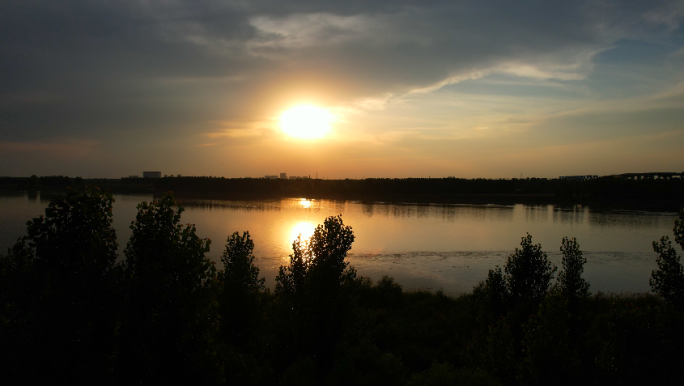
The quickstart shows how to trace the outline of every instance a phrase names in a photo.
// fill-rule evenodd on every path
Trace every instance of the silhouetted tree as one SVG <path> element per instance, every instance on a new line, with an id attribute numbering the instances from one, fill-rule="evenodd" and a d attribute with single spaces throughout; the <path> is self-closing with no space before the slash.
<path id="1" fill-rule="evenodd" d="M 219 301 L 221 312 L 221 331 L 229 343 L 244 349 L 252 342 L 256 330 L 261 320 L 259 301 L 261 293 L 264 289 L 265 278 L 259 278 L 259 269 L 253 264 L 254 258 L 253 254 L 254 244 L 250 237 L 249 232 L 244 232 L 242 236 L 237 231 L 227 238 L 226 248 L 221 258 L 225 268 L 218 272 L 218 279 L 222 287 Z"/>
<path id="2" fill-rule="evenodd" d="M 675 238 L 675 242 L 680 245 L 683 251 L 684 249 L 684 208 L 679 211 L 679 219 L 675 220 L 675 224 L 673 230 Z"/>
<path id="3" fill-rule="evenodd" d="M 19 373 L 26 383 L 86 382 L 110 383 L 118 305 L 117 294 L 120 276 L 115 264 L 117 247 L 116 234 L 112 226 L 112 196 L 96 188 L 88 189 L 82 194 L 70 190 L 66 198 L 51 201 L 43 216 L 27 222 L 27 235 L 20 238 L 3 261 L 0 289 L 2 296 L 2 328 L 3 356 L 0 360 L 4 368 L 3 377 L 10 380 Z"/>
<path id="4" fill-rule="evenodd" d="M 487 279 L 482 287 L 482 282 L 479 287 L 474 288 L 474 292 L 483 304 L 484 308 L 484 314 L 479 316 L 483 322 L 488 324 L 493 321 L 506 314 L 508 307 L 508 303 L 510 296 L 506 280 L 501 269 L 497 267 L 493 270 L 489 270 Z"/>
<path id="5" fill-rule="evenodd" d="M 542 251 L 540 244 L 532 245 L 532 236 L 528 234 L 527 236 L 522 238 L 521 244 L 521 248 L 516 248 L 515 252 L 509 256 L 505 265 L 504 270 L 506 274 L 505 279 L 511 299 L 515 304 L 529 300 L 537 304 L 543 299 L 550 285 L 550 282 L 556 269 L 549 260 L 546 253 Z"/>
<path id="6" fill-rule="evenodd" d="M 302 242 L 299 237 L 293 244 L 293 253 L 290 257 L 290 266 L 281 268 L 276 279 L 276 294 L 282 301 L 288 313 L 293 331 L 292 339 L 288 345 L 290 350 L 315 357 L 319 363 L 329 364 L 330 356 L 338 341 L 349 316 L 354 299 L 351 291 L 344 291 L 343 286 L 356 278 L 356 271 L 344 260 L 354 240 L 354 236 L 351 227 L 343 225 L 341 216 L 325 218 L 324 224 L 317 227 L 308 242 Z"/>
<path id="7" fill-rule="evenodd" d="M 276 278 L 276 285 L 275 290 L 277 294 L 299 305 L 302 301 L 306 288 L 306 280 L 311 260 L 310 253 L 307 242 L 301 240 L 301 235 L 299 235 L 292 245 L 293 250 L 293 254 L 289 255 L 290 262 L 289 266 L 279 266 L 279 273 Z"/>
<path id="8" fill-rule="evenodd" d="M 323 225 L 318 225 L 308 242 L 302 242 L 299 237 L 293 244 L 293 253 L 290 257 L 290 265 L 286 267 L 281 266 L 276 281 L 276 292 L 285 296 L 294 297 L 302 296 L 309 291 L 317 297 L 326 297 L 334 295 L 343 283 L 356 277 L 356 271 L 344 260 L 354 240 L 354 236 L 350 226 L 344 226 L 341 216 L 331 217 L 326 218 Z"/>
<path id="9" fill-rule="evenodd" d="M 684 308 L 684 270 L 680 261 L 680 256 L 678 256 L 667 236 L 663 236 L 659 243 L 653 242 L 654 251 L 659 254 L 656 261 L 659 268 L 653 271 L 649 283 L 653 291 L 661 296 L 669 302 L 680 308 Z"/>
<path id="10" fill-rule="evenodd" d="M 654 251 L 660 255 L 656 258 L 659 269 L 653 271 L 649 283 L 653 291 L 659 294 L 669 302 L 681 309 L 684 309 L 684 269 L 677 254 L 668 237 L 664 235 L 659 242 L 653 242 Z M 673 231 L 675 236 L 675 240 L 684 251 L 684 208 L 679 213 L 679 217 L 675 222 Z"/>
<path id="11" fill-rule="evenodd" d="M 561 293 L 572 303 L 577 299 L 585 299 L 589 294 L 589 283 L 582 278 L 583 266 L 586 262 L 575 238 L 569 239 L 564 236 L 560 249 L 563 255 L 562 260 L 562 265 L 563 269 L 558 276 L 558 286 Z"/>
<path id="12" fill-rule="evenodd" d="M 196 383 L 207 384 L 219 382 L 220 377 L 219 363 L 210 344 L 217 329 L 215 293 L 217 284 L 214 267 L 205 255 L 209 250 L 210 240 L 198 238 L 194 225 L 181 226 L 180 219 L 183 208 L 174 201 L 172 194 L 165 194 L 159 201 L 149 204 L 144 202 L 138 206 L 138 214 L 130 227 L 133 231 L 125 252 L 126 258 L 125 267 L 128 280 L 128 307 L 122 328 L 119 374 L 121 382 L 170 383 Z"/>

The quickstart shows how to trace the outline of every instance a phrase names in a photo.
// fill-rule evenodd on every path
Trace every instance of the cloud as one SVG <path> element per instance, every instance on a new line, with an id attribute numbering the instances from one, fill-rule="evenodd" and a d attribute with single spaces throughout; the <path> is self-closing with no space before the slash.
<path id="1" fill-rule="evenodd" d="M 679 30 L 681 20 L 684 16 L 684 1 L 680 0 L 670 0 L 661 2 L 657 8 L 648 11 L 644 13 L 644 18 L 649 22 L 658 25 L 664 25 L 671 31 Z"/>
<path id="2" fill-rule="evenodd" d="M 140 149 L 131 144 L 169 141 L 177 144 L 222 141 L 229 147 L 247 139 L 269 141 L 273 117 L 296 102 L 318 104 L 339 112 L 339 140 L 366 140 L 373 143 L 397 143 L 397 139 L 421 135 L 425 138 L 458 138 L 520 130 L 544 119 L 542 115 L 567 112 L 606 98 L 610 87 L 613 103 L 619 103 L 617 95 L 630 95 L 640 71 L 622 65 L 639 59 L 639 52 L 632 52 L 614 62 L 611 69 L 600 67 L 602 56 L 631 40 L 676 51 L 681 48 L 682 1 L 653 2 L 612 0 L 551 2 L 540 0 L 512 1 L 469 1 L 350 0 L 341 2 L 257 0 L 249 1 L 128 0 L 116 2 L 9 0 L 0 2 L 0 33 L 4 43 L 0 55 L 0 141 L 13 152 L 40 137 L 46 145 L 64 138 L 90 138 L 111 148 Z M 671 56 L 671 73 L 659 80 L 665 85 L 677 84 L 678 55 Z M 653 102 L 681 106 L 676 91 L 673 97 Z M 652 87 L 648 93 L 664 95 L 669 91 Z M 614 75 L 613 85 L 597 76 Z M 658 64 L 648 71 L 659 73 Z M 226 127 L 211 122 L 226 122 Z"/>
<path id="3" fill-rule="evenodd" d="M 0 152 L 7 154 L 30 154 L 42 156 L 48 155 L 55 156 L 62 158 L 77 158 L 87 156 L 94 153 L 99 145 L 98 141 L 84 140 L 64 140 L 57 142 L 14 142 L 0 141 Z"/>

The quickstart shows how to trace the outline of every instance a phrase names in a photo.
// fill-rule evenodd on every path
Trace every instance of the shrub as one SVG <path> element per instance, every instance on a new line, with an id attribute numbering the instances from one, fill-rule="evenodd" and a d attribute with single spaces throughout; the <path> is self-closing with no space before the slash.
<path id="1" fill-rule="evenodd" d="M 681 384 L 680 366 L 684 351 L 684 343 L 682 333 L 684 326 L 681 314 L 652 302 L 639 302 L 628 299 L 613 298 L 608 311 L 595 319 L 587 337 L 595 351 L 594 356 L 600 383 L 615 385 L 639 385 L 644 384 L 677 385 Z M 648 300 L 643 298 L 635 300 Z"/>
<path id="2" fill-rule="evenodd" d="M 531 315 L 524 327 L 524 335 L 522 341 L 522 353 L 523 359 L 519 373 L 521 383 L 527 385 L 546 385 L 550 379 L 554 379 L 554 384 L 576 384 L 576 378 L 579 371 L 579 361 L 571 340 L 570 329 L 572 321 L 568 309 L 568 299 L 555 292 L 547 295 L 541 304 L 538 313 Z"/>

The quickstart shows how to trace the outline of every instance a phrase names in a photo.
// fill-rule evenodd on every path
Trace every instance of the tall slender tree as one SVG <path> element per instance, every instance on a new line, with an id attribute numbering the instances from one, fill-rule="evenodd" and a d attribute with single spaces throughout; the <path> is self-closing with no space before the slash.
<path id="1" fill-rule="evenodd" d="M 241 235 L 237 231 L 227 238 L 226 248 L 221 258 L 225 269 L 218 272 L 218 278 L 221 288 L 219 300 L 221 319 L 221 330 L 224 337 L 229 343 L 244 349 L 249 349 L 261 320 L 260 309 L 260 297 L 264 288 L 265 278 L 259 278 L 259 268 L 254 265 L 254 258 L 253 254 L 254 244 L 248 231 Z"/>
<path id="2" fill-rule="evenodd" d="M 561 292 L 569 301 L 571 305 L 578 299 L 586 298 L 589 294 L 589 283 L 585 281 L 582 277 L 586 260 L 583 255 L 575 238 L 570 239 L 564 236 L 560 249 L 563 255 L 562 260 L 562 265 L 563 269 L 558 276 L 558 285 Z"/>

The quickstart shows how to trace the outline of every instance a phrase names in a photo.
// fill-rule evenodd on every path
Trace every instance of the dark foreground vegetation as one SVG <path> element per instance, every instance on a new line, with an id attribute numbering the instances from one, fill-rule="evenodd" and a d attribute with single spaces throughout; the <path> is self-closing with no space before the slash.
<path id="1" fill-rule="evenodd" d="M 273 293 L 266 289 L 253 262 L 253 243 L 247 232 L 228 236 L 219 268 L 205 256 L 212 241 L 196 237 L 194 225 L 181 223 L 182 208 L 168 195 L 153 203 L 140 203 L 131 238 L 122 251 L 126 259 L 117 260 L 117 238 L 112 226 L 112 196 L 92 188 L 82 194 L 70 193 L 66 198 L 51 202 L 44 216 L 28 221 L 27 232 L 0 261 L 0 376 L 3 384 L 108 384 L 363 385 L 680 385 L 684 355 L 684 275 L 679 257 L 667 237 L 654 244 L 659 268 L 652 273 L 651 286 L 658 295 L 591 295 L 582 275 L 584 259 L 576 239 L 562 240 L 563 263 L 559 273 L 528 234 L 502 268 L 491 270 L 487 278 L 470 293 L 456 298 L 422 291 L 406 292 L 388 276 L 376 283 L 359 276 L 344 258 L 354 242 L 354 232 L 337 217 L 328 217 L 309 240 L 295 240 L 289 266 L 281 267 Z M 684 247 L 684 211 L 675 225 L 676 243 Z"/>
<path id="2" fill-rule="evenodd" d="M 33 176 L 29 178 L 0 177 L 0 190 L 56 192 L 64 193 L 68 187 L 81 188 L 86 185 L 96 185 L 115 193 L 134 194 L 153 194 L 160 198 L 164 192 L 173 191 L 178 197 L 220 199 L 279 199 L 285 197 L 422 203 L 477 204 L 551 204 L 562 205 L 589 204 L 596 208 L 676 211 L 684 205 L 684 179 L 652 179 L 632 180 L 613 176 L 584 181 L 537 178 L 515 179 L 484 179 L 428 178 L 340 180 L 306 179 L 290 180 L 246 178 L 189 177 L 173 176 L 158 178 L 90 179 L 72 178 L 61 176 L 41 177 Z"/>

